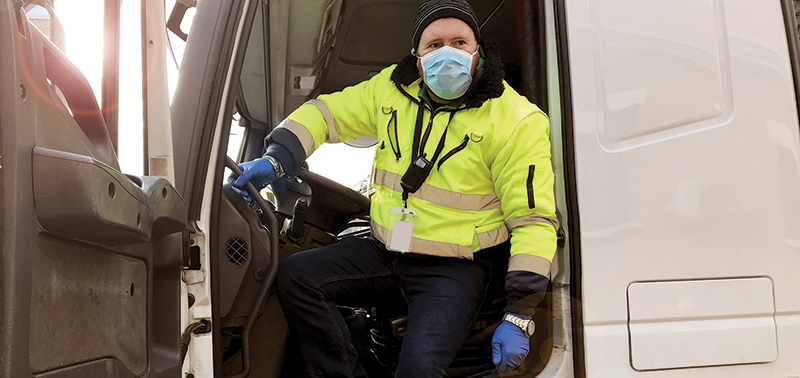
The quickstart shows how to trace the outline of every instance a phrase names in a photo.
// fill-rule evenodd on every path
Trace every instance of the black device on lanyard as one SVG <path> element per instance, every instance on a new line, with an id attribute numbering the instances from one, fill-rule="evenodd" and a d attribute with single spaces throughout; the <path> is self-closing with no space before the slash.
<path id="1" fill-rule="evenodd" d="M 401 186 L 405 192 L 414 193 L 419 189 L 429 174 L 434 164 L 422 156 L 418 156 L 410 165 L 406 172 L 401 179 Z"/>
<path id="2" fill-rule="evenodd" d="M 431 170 L 443 149 L 446 138 L 446 134 L 454 113 L 450 112 L 450 117 L 431 160 L 427 160 L 424 150 L 425 145 L 432 129 L 435 112 L 432 112 L 430 120 L 424 136 L 421 135 L 422 131 L 422 121 L 424 113 L 424 105 L 420 103 L 416 121 L 412 151 L 412 161 L 407 170 L 401 179 L 401 186 L 403 189 L 403 205 L 405 208 L 409 193 L 415 193 L 422 185 L 429 175 Z"/>

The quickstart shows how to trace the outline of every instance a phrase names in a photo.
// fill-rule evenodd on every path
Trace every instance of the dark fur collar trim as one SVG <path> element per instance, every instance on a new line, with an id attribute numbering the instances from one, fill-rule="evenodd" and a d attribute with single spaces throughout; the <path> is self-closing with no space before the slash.
<path id="1" fill-rule="evenodd" d="M 486 101 L 490 99 L 500 97 L 504 90 L 503 80 L 504 76 L 504 71 L 502 62 L 500 56 L 500 47 L 494 40 L 487 37 L 480 41 L 484 54 L 484 66 L 480 69 L 476 70 L 476 78 L 463 98 L 467 108 L 479 107 Z M 420 78 L 417 67 L 417 58 L 409 54 L 400 62 L 392 73 L 391 80 L 397 85 L 402 85 L 407 86 Z"/>

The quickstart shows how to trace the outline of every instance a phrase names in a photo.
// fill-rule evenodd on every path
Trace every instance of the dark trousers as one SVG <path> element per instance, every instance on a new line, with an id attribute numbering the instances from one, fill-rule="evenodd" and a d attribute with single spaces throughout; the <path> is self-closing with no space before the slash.
<path id="1" fill-rule="evenodd" d="M 508 243 L 478 252 L 474 260 L 431 256 L 410 253 L 404 254 L 387 251 L 381 243 L 369 238 L 346 238 L 339 243 L 294 254 L 282 262 L 277 279 L 277 292 L 291 333 L 307 366 L 306 370 L 310 377 L 367 377 L 366 372 L 358 363 L 356 350 L 352 345 L 345 321 L 336 306 L 367 307 L 400 290 L 408 305 L 408 322 L 400 353 L 396 377 L 411 378 L 442 377 L 468 334 L 482 302 L 495 267 L 508 261 Z"/>

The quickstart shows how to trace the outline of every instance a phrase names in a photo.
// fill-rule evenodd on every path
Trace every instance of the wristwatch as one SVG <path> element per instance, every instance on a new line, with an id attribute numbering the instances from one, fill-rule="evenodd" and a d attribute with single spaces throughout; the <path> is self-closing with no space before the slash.
<path id="1" fill-rule="evenodd" d="M 284 176 L 286 174 L 285 173 L 281 164 L 275 159 L 272 156 L 268 155 L 264 155 L 263 158 L 269 161 L 273 167 L 274 170 L 276 174 L 276 178 L 280 178 Z"/>
<path id="2" fill-rule="evenodd" d="M 533 320 L 524 318 L 511 313 L 504 313 L 503 320 L 511 323 L 515 325 L 521 329 L 523 333 L 526 338 L 530 338 L 534 333 L 535 328 L 535 324 Z"/>

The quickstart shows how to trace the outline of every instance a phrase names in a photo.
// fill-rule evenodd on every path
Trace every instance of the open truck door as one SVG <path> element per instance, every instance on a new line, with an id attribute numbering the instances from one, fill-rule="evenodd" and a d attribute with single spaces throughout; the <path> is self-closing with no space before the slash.
<path id="1" fill-rule="evenodd" d="M 798 295 L 800 258 L 800 142 L 796 90 L 797 38 L 792 1 L 622 1 L 561 0 L 559 5 L 567 55 L 562 55 L 567 119 L 573 134 L 576 201 L 579 225 L 571 240 L 580 281 L 577 291 L 582 317 L 576 332 L 576 372 L 587 377 L 781 377 L 797 375 L 800 350 L 800 299 Z"/>
<path id="2" fill-rule="evenodd" d="M 190 225 L 190 253 L 194 262 L 183 273 L 183 279 L 190 301 L 183 315 L 186 323 L 206 322 L 212 326 L 208 333 L 192 334 L 183 371 L 195 377 L 220 377 L 273 376 L 282 366 L 282 347 L 286 333 L 280 308 L 275 300 L 268 300 L 278 263 L 278 221 L 273 214 L 274 209 L 254 191 L 251 195 L 261 206 L 257 209 L 248 206 L 241 196 L 223 185 L 230 169 L 238 169 L 227 155 L 229 138 L 235 114 L 245 125 L 248 105 L 240 99 L 243 64 L 260 67 L 260 77 L 251 78 L 247 83 L 258 88 L 266 96 L 265 51 L 265 32 L 262 28 L 269 16 L 266 4 L 252 0 L 205 0 L 198 3 L 188 35 L 171 110 L 176 186 L 187 202 Z M 255 331 L 278 347 L 254 356 L 253 348 L 262 338 L 253 336 L 257 319 L 262 326 Z M 246 48 L 251 44 L 256 52 L 245 58 Z M 181 12 L 173 12 L 176 21 Z M 244 143 L 260 143 L 252 140 Z"/>
<path id="3" fill-rule="evenodd" d="M 0 176 L 0 219 L 2 231 L 0 257 L 0 377 L 176 377 L 180 375 L 180 281 L 183 241 L 182 232 L 186 227 L 186 205 L 172 185 L 162 178 L 124 175 L 120 170 L 115 149 L 115 101 L 103 100 L 101 108 L 86 78 L 45 35 L 27 21 L 23 2 L 7 0 L 0 2 Z M 104 97 L 116 92 L 116 88 L 104 85 Z"/>

